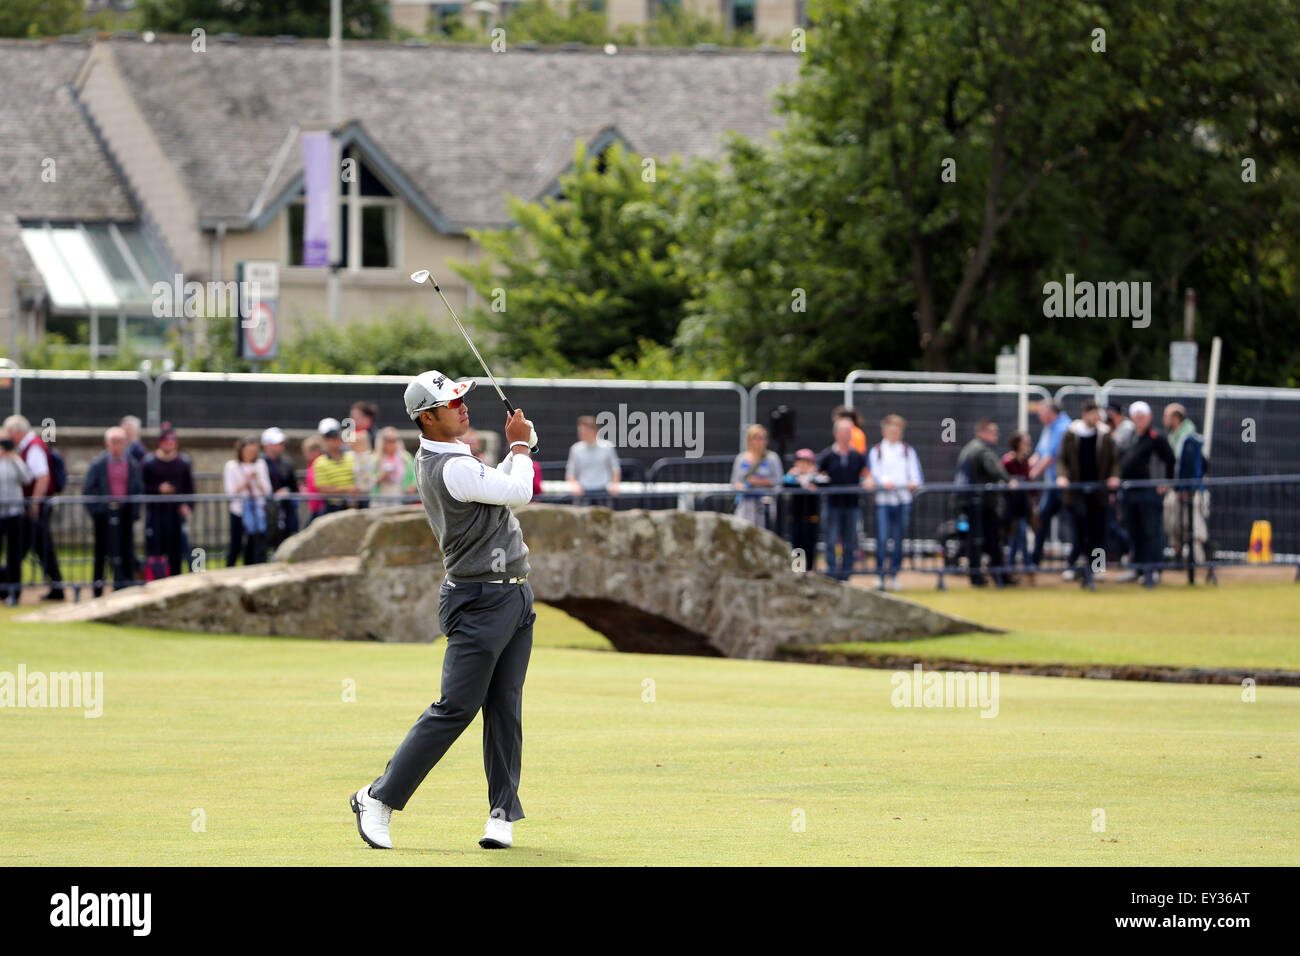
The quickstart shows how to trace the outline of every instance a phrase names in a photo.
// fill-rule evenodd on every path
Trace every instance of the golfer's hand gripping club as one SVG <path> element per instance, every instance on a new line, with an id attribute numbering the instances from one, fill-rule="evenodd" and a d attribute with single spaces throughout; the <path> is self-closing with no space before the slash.
<path id="1" fill-rule="evenodd" d="M 440 298 L 451 315 L 455 324 L 479 362 L 506 409 L 509 422 L 518 411 L 512 407 L 460 319 L 446 298 L 436 280 L 428 270 L 419 270 L 411 275 L 412 281 L 418 284 L 428 283 Z M 525 420 L 530 430 L 530 434 L 517 440 L 529 442 L 530 449 L 535 455 L 539 450 L 539 443 L 536 433 L 532 428 L 532 423 Z M 513 441 L 510 437 L 507 431 L 507 441 Z"/>
<path id="2" fill-rule="evenodd" d="M 535 450 L 538 444 L 535 430 L 531 422 L 523 417 L 522 410 L 516 409 L 507 417 L 505 430 L 507 441 L 513 447 L 514 442 L 523 442 L 529 445 L 530 451 Z"/>

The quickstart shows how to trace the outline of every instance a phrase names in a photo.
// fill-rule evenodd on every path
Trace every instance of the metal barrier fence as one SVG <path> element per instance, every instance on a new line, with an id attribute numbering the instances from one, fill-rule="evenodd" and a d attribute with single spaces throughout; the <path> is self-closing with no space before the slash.
<path id="1" fill-rule="evenodd" d="M 1002 376 L 984 373 L 887 371 L 855 369 L 846 376 L 842 386 L 845 392 L 844 404 L 852 404 L 853 390 L 857 383 L 866 381 L 889 382 L 953 383 L 1006 385 L 1014 387 L 1017 383 L 1014 376 Z M 1093 378 L 1084 376 L 1032 375 L 1027 375 L 1027 384 L 1048 387 L 1063 387 L 1067 386 L 1099 388 L 1100 384 Z"/>
<path id="2" fill-rule="evenodd" d="M 1004 440 L 1016 428 L 1018 416 L 1018 390 L 1012 385 L 983 384 L 897 383 L 859 382 L 853 385 L 854 407 L 861 414 L 869 446 L 879 441 L 878 421 L 889 413 L 900 414 L 909 422 L 904 440 L 915 449 L 927 480 L 948 480 L 954 475 L 959 450 L 973 437 L 973 427 L 980 418 L 991 418 L 999 424 Z M 751 395 L 758 422 L 766 422 L 773 408 L 783 403 L 796 409 L 795 438 L 787 444 L 787 453 L 804 446 L 819 452 L 831 443 L 832 410 L 845 403 L 845 385 L 841 383 L 762 383 L 756 385 Z M 1050 399 L 1048 391 L 1039 384 L 1029 388 L 1031 401 Z"/>
<path id="3" fill-rule="evenodd" d="M 653 412 L 665 416 L 702 416 L 702 433 L 690 437 L 698 447 L 673 449 L 673 454 L 693 453 L 701 474 L 714 475 L 713 466 L 700 460 L 733 454 L 744 448 L 744 431 L 751 422 L 768 424 L 772 408 L 785 403 L 796 411 L 795 434 L 785 451 L 804 446 L 819 450 L 830 443 L 830 412 L 849 395 L 864 418 L 869 439 L 875 441 L 877 418 L 892 412 L 909 419 L 908 442 L 916 447 L 928 478 L 947 478 L 976 418 L 993 417 L 1006 435 L 1018 424 L 1016 386 L 983 374 L 854 370 L 845 382 L 762 382 L 748 391 L 734 382 L 640 381 L 514 378 L 501 380 L 512 400 L 529 411 L 548 450 L 566 449 L 576 437 L 575 420 L 580 414 Z M 408 379 L 403 376 L 290 375 L 162 372 L 69 371 L 0 368 L 0 402 L 34 422 L 100 427 L 117 423 L 123 415 L 135 414 L 155 429 L 165 419 L 181 428 L 235 428 L 258 431 L 271 424 L 293 429 L 313 429 L 321 417 L 344 417 L 355 400 L 377 401 L 380 408 L 378 425 L 407 423 L 398 399 Z M 1218 387 L 1212 476 L 1300 473 L 1300 390 L 1223 385 Z M 1157 416 L 1165 403 L 1180 400 L 1203 431 L 1207 385 L 1118 379 L 1099 385 L 1090 378 L 1030 375 L 1028 380 L 1033 401 L 1053 395 L 1074 418 L 1085 396 L 1126 404 L 1140 398 L 1151 403 Z M 647 470 L 668 453 L 650 430 L 638 436 L 634 423 L 619 436 L 620 455 Z M 497 431 L 498 425 L 489 401 L 475 420 L 476 427 Z M 952 419 L 957 434 L 948 437 L 942 425 Z M 1030 431 L 1036 436 L 1040 426 L 1031 418 Z"/>
<path id="4" fill-rule="evenodd" d="M 24 414 L 38 430 L 45 420 L 94 427 L 116 426 L 125 415 L 135 415 L 145 422 L 151 406 L 152 381 L 147 374 L 132 372 L 90 372 L 0 368 L 0 403 L 7 397 L 10 410 L 4 414 Z"/>
<path id="5" fill-rule="evenodd" d="M 1106 513 L 1099 551 L 1071 561 L 1072 511 L 1068 507 L 1057 516 L 1067 529 L 1060 542 L 1049 543 L 1039 566 L 1032 567 L 1022 554 L 1008 555 L 1008 543 L 1018 528 L 1019 514 L 1035 506 L 1034 496 L 1061 490 L 1043 483 L 981 486 L 930 483 L 914 491 L 902 538 L 901 570 L 934 575 L 940 588 L 950 575 L 998 578 L 1033 571 L 1048 573 L 1101 560 L 1108 571 L 1204 573 L 1213 581 L 1215 568 L 1247 564 L 1294 567 L 1300 581 L 1300 474 L 1259 478 L 1213 478 L 1199 482 L 1126 482 L 1113 491 L 1097 484 L 1068 486 L 1076 501 L 1091 490 Z M 17 584 L 72 592 L 75 599 L 108 587 L 133 585 L 148 572 L 183 573 L 267 560 L 285 535 L 281 515 L 293 514 L 302 528 L 312 519 L 311 505 L 322 496 L 290 495 L 268 500 L 265 537 L 232 544 L 231 498 L 224 495 L 151 495 L 117 499 L 61 495 L 47 502 L 48 549 L 30 521 L 24 524 L 28 550 Z M 850 495 L 859 505 L 850 560 L 853 573 L 876 573 L 881 551 L 875 493 L 858 488 L 777 488 L 755 504 L 750 516 L 805 550 L 805 569 L 816 570 L 819 555 L 827 569 L 824 496 Z M 659 484 L 613 496 L 546 494 L 534 500 L 633 509 L 733 512 L 742 498 L 723 484 L 680 484 L 671 488 Z M 375 508 L 417 503 L 417 496 L 384 497 L 355 496 L 344 503 Z M 1142 521 L 1154 536 L 1150 554 L 1137 554 L 1133 521 Z M 10 594 L 11 552 L 6 550 L 6 573 L 0 588 Z M 1161 494 L 1164 489 L 1185 495 L 1176 506 Z M 996 529 L 997 542 L 985 546 L 987 527 Z M 799 529 L 800 510 L 817 517 Z M 0 541 L 15 527 L 6 522 Z M 798 508 L 812 496 L 816 506 Z"/>
<path id="6" fill-rule="evenodd" d="M 1300 471 L 1300 390 L 1223 385 L 1217 388 L 1211 459 L 1212 476 L 1243 476 L 1255 474 L 1294 474 Z M 1115 379 L 1094 390 L 1088 387 L 1068 386 L 1058 391 L 1057 400 L 1071 417 L 1076 417 L 1085 398 L 1094 398 L 1102 405 L 1114 401 L 1126 409 L 1132 401 L 1143 400 L 1151 405 L 1155 427 L 1161 428 L 1161 414 L 1165 405 L 1174 402 L 1182 403 L 1201 433 L 1206 429 L 1205 415 L 1208 386 L 1201 384 Z"/>
<path id="7" fill-rule="evenodd" d="M 621 476 L 620 480 L 626 482 L 639 482 L 645 480 L 645 469 L 641 460 L 632 458 L 619 458 L 619 464 Z M 564 480 L 567 464 L 567 459 L 552 459 L 533 462 L 536 467 L 541 470 L 544 480 Z"/>
<path id="8" fill-rule="evenodd" d="M 652 464 L 646 475 L 646 482 L 676 482 L 729 483 L 737 455 L 702 456 L 696 459 L 674 458 L 662 458 Z"/>
<path id="9" fill-rule="evenodd" d="M 23 519 L 19 546 L 25 556 L 16 583 L 23 587 L 39 585 L 54 591 L 69 591 L 75 600 L 112 584 L 130 585 L 151 572 L 149 557 L 166 557 L 165 572 L 160 561 L 151 562 L 160 577 L 187 571 L 219 569 L 233 563 L 259 563 L 270 558 L 278 544 L 287 537 L 285 527 L 300 529 L 313 520 L 313 505 L 324 513 L 323 495 L 280 495 L 264 501 L 265 529 L 261 538 L 250 543 L 244 535 L 232 558 L 231 501 L 248 502 L 247 498 L 216 494 L 176 495 L 141 495 L 119 498 L 59 494 L 42 505 L 40 524 Z M 351 506 L 380 507 L 419 503 L 418 496 L 343 495 L 330 497 Z M 12 585 L 11 554 L 6 544 L 4 574 L 0 576 L 0 592 Z"/>

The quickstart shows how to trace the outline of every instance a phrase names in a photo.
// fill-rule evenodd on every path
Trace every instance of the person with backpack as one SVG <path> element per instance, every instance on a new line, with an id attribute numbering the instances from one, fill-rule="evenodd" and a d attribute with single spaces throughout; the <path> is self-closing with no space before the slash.
<path id="1" fill-rule="evenodd" d="M 279 427 L 273 426 L 264 430 L 261 436 L 262 457 L 267 466 L 273 496 L 268 515 L 269 548 L 274 549 L 284 540 L 297 533 L 299 529 L 298 502 L 296 497 L 300 491 L 294 462 L 285 452 L 286 436 Z"/>
<path id="2" fill-rule="evenodd" d="M 180 503 L 154 502 L 146 503 L 146 579 L 151 580 L 181 573 L 182 566 L 186 564 L 185 543 L 185 523 L 191 512 L 191 505 L 184 501 Z M 162 423 L 157 450 L 145 458 L 142 467 L 145 495 L 192 496 L 195 492 L 192 468 L 189 457 L 179 452 L 177 435 L 169 423 Z"/>
<path id="3" fill-rule="evenodd" d="M 6 437 L 0 440 L 0 545 L 4 550 L 3 580 L 4 600 L 8 607 L 18 603 L 21 592 L 21 558 L 20 551 L 24 503 L 23 486 L 31 480 L 31 475 L 12 440 Z"/>
<path id="4" fill-rule="evenodd" d="M 52 505 L 51 498 L 66 486 L 67 470 L 62 456 L 48 446 L 31 428 L 29 421 L 21 415 L 13 415 L 4 420 L 3 426 L 32 477 L 23 487 L 26 504 L 24 510 L 18 562 L 30 551 L 35 550 L 50 588 L 41 600 L 63 601 L 65 597 L 63 580 L 51 532 Z"/>
<path id="5" fill-rule="evenodd" d="M 913 492 L 924 482 L 922 471 L 916 451 L 902 439 L 907 422 L 898 414 L 889 414 L 880 423 L 882 440 L 870 449 L 867 454 L 869 485 L 875 492 L 876 519 L 877 565 L 881 589 L 900 590 L 898 575 L 902 562 L 903 542 L 909 522 Z M 892 550 L 887 558 L 887 545 L 892 539 Z"/>
<path id="6" fill-rule="evenodd" d="M 970 582 L 973 587 L 985 587 L 987 583 L 982 567 L 983 555 L 988 554 L 991 568 L 1000 568 L 1004 562 L 999 529 L 999 493 L 982 491 L 982 485 L 1008 482 L 1012 488 L 1017 484 L 1003 466 L 997 452 L 999 425 L 991 419 L 982 419 L 976 425 L 975 436 L 959 453 L 955 484 L 973 486 L 970 492 L 961 493 L 970 527 L 967 541 Z M 992 570 L 995 585 L 1003 588 L 1009 581 L 1001 570 Z"/>
<path id="7" fill-rule="evenodd" d="M 94 531 L 93 562 L 93 591 L 95 598 L 103 594 L 105 559 L 112 565 L 115 591 L 135 584 L 135 564 L 133 535 L 134 523 L 139 514 L 139 505 L 132 498 L 143 494 L 144 488 L 141 466 L 129 455 L 126 432 L 120 427 L 115 425 L 105 432 L 105 451 L 95 458 L 88 469 L 83 486 L 83 495 L 91 499 L 85 506 L 92 519 Z"/>

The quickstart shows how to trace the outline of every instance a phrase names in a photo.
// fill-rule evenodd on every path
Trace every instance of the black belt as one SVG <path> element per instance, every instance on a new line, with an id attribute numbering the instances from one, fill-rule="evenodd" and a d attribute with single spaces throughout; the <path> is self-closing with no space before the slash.
<path id="1" fill-rule="evenodd" d="M 445 583 L 453 587 L 470 584 L 522 584 L 527 582 L 527 575 L 523 576 L 513 577 L 483 581 L 455 581 L 449 577 L 445 578 Z"/>

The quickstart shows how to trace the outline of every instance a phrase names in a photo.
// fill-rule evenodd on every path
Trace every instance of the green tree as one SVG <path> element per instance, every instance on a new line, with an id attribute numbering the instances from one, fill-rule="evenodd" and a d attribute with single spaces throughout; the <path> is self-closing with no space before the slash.
<path id="1" fill-rule="evenodd" d="M 517 362 L 519 369 L 557 373 L 608 367 L 612 357 L 632 358 L 641 340 L 664 344 L 673 339 L 691 289 L 681 263 L 675 209 L 689 182 L 679 162 L 653 167 L 616 144 L 602 154 L 589 156 L 578 143 L 571 170 L 559 178 L 560 197 L 533 204 L 513 197 L 508 204 L 514 228 L 471 233 L 487 254 L 481 263 L 452 265 L 490 305 L 470 315 L 496 334 L 495 353 Z"/>
<path id="2" fill-rule="evenodd" d="M 759 39 L 752 31 L 738 30 L 729 31 L 721 24 L 679 5 L 673 5 L 660 8 L 634 42 L 641 46 L 690 48 L 697 44 L 706 43 L 732 47 L 749 47 L 758 45 Z"/>
<path id="3" fill-rule="evenodd" d="M 0 37 L 15 38 L 33 38 L 74 33 L 80 29 L 85 5 L 79 0 L 5 0 L 0 5 Z"/>
<path id="4" fill-rule="evenodd" d="M 1207 0 L 1191 12 L 1170 0 L 1024 6 L 1000 0 L 982 3 L 825 0 L 811 9 L 816 26 L 798 83 L 781 100 L 789 125 L 776 144 L 734 144 L 717 188 L 726 201 L 704 206 L 688 245 L 696 294 L 678 337 L 677 348 L 726 362 L 738 377 L 840 377 L 847 366 L 991 369 L 998 347 L 1025 331 L 1035 336 L 1034 369 L 1088 374 L 1165 376 L 1168 342 L 1181 334 L 1182 289 L 1194 285 L 1200 296 L 1204 331 L 1234 336 L 1228 347 L 1254 350 L 1266 326 L 1300 333 L 1296 323 L 1297 134 L 1300 130 L 1300 30 L 1294 0 L 1267 0 L 1258 6 Z M 1153 326 L 1141 335 L 1124 321 L 1044 319 L 1042 286 L 1068 272 L 1098 281 L 1150 281 L 1155 298 Z M 1297 362 L 1276 350 L 1254 376 L 1292 376 Z M 1242 159 L 1257 160 L 1258 181 L 1243 183 Z M 790 309 L 794 289 L 807 292 L 806 314 Z"/>
<path id="5" fill-rule="evenodd" d="M 591 9 L 590 3 L 577 1 L 563 5 L 556 5 L 547 0 L 526 0 L 510 10 L 508 17 L 500 25 L 506 29 L 508 43 L 531 42 L 547 45 L 557 45 L 567 42 L 580 42 L 591 45 L 603 45 L 608 39 L 605 13 Z"/>
<path id="6" fill-rule="evenodd" d="M 330 33 L 330 0 L 240 0 L 236 4 L 224 0 L 141 0 L 143 28 L 168 33 L 189 33 L 195 28 L 201 28 L 209 34 L 232 32 L 250 36 L 291 35 L 306 38 L 328 37 Z M 349 39 L 388 38 L 391 28 L 387 3 L 382 0 L 342 0 L 342 34 Z"/>
<path id="7" fill-rule="evenodd" d="M 425 315 L 397 312 L 386 317 L 364 322 L 353 322 L 338 326 L 320 322 L 303 323 L 296 328 L 270 370 L 286 373 L 326 373 L 381 375 L 413 375 L 433 367 L 457 377 L 479 375 L 480 368 L 460 333 L 432 331 Z"/>
<path id="8" fill-rule="evenodd" d="M 286 323 L 277 360 L 260 364 L 261 371 L 294 374 L 377 374 L 412 375 L 430 368 L 439 368 L 454 376 L 473 376 L 480 369 L 460 334 L 431 330 L 425 314 L 395 311 L 385 316 L 335 326 L 321 317 Z M 243 372 L 253 371 L 253 363 L 235 356 L 235 318 L 231 316 L 209 316 L 204 323 L 204 338 L 197 349 L 185 350 L 178 335 L 171 337 L 170 350 L 177 367 L 186 371 Z"/>

